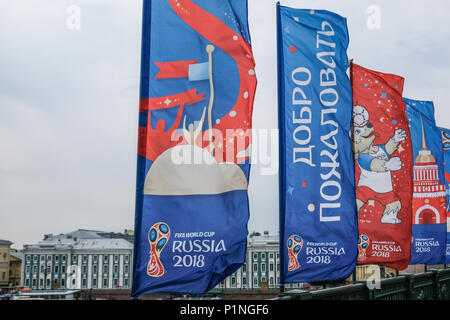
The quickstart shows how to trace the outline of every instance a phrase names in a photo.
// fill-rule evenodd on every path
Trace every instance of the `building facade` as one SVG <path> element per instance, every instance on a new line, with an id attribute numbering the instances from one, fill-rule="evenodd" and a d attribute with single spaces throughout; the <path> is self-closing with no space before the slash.
<path id="1" fill-rule="evenodd" d="M 3 287 L 9 287 L 9 274 L 10 268 L 9 266 L 11 246 L 12 242 L 5 240 L 0 240 L 0 288 Z"/>
<path id="2" fill-rule="evenodd" d="M 133 244 L 129 240 L 129 235 L 88 230 L 78 230 L 70 233 L 57 235 L 45 235 L 43 240 L 33 245 L 25 245 L 23 252 L 24 259 L 23 264 L 23 286 L 36 290 L 67 289 L 98 289 L 131 288 L 132 260 Z"/>
<path id="3" fill-rule="evenodd" d="M 17 287 L 22 286 L 22 277 L 23 271 L 22 266 L 23 254 L 18 252 L 14 250 L 11 250 L 10 256 L 9 267 L 9 286 L 14 288 Z"/>

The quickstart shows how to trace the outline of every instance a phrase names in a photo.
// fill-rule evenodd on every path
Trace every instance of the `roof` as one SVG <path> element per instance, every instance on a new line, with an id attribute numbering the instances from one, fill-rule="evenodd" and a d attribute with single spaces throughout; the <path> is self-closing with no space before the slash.
<path id="1" fill-rule="evenodd" d="M 133 244 L 128 241 L 124 239 L 88 239 L 86 240 L 81 240 L 74 244 L 74 249 L 89 249 L 93 250 L 104 249 L 133 249 Z"/>
<path id="2" fill-rule="evenodd" d="M 21 253 L 17 252 L 11 252 L 10 255 L 18 259 L 23 260 L 24 254 L 20 252 Z"/>
<path id="3" fill-rule="evenodd" d="M 279 237 L 274 235 L 263 235 L 261 236 L 255 236 L 248 239 L 248 242 L 249 246 L 254 246 L 252 247 L 259 246 L 279 246 Z"/>
<path id="4" fill-rule="evenodd" d="M 0 244 L 12 244 L 12 242 L 7 240 L 1 240 L 0 238 Z"/>
<path id="5" fill-rule="evenodd" d="M 44 250 L 46 249 L 55 250 L 116 250 L 120 249 L 131 250 L 133 249 L 133 245 L 129 235 L 125 235 L 118 233 L 80 229 L 69 233 L 56 235 L 46 235 L 44 239 L 33 245 L 24 245 L 25 250 Z"/>

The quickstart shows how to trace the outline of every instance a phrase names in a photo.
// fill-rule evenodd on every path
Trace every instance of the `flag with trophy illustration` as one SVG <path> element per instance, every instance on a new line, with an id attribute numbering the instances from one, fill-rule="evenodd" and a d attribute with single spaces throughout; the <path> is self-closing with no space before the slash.
<path id="1" fill-rule="evenodd" d="M 450 129 L 442 128 L 438 128 L 441 130 L 442 138 L 444 153 L 444 175 L 446 188 L 447 202 L 447 231 L 446 248 L 446 252 L 445 259 L 443 263 L 448 264 L 450 263 Z"/>
<path id="2" fill-rule="evenodd" d="M 412 222 L 412 237 L 410 265 L 420 264 L 433 265 L 442 263 L 445 258 L 447 231 L 447 214 L 444 169 L 444 160 L 441 131 L 436 126 L 434 114 L 434 104 L 430 101 L 420 101 L 404 98 L 411 136 L 414 160 L 413 183 Z"/>
<path id="3" fill-rule="evenodd" d="M 405 104 L 402 97 L 404 79 L 400 76 L 373 71 L 351 63 L 351 72 L 353 91 L 353 124 L 352 133 L 355 164 L 356 199 L 358 211 L 359 243 L 358 264 L 376 264 L 386 266 L 400 270 L 404 269 L 409 265 L 411 250 L 411 218 L 413 189 L 412 184 L 413 163 L 412 142 L 405 110 Z"/>
<path id="4" fill-rule="evenodd" d="M 358 234 L 354 182 L 354 172 L 351 140 L 349 135 L 351 124 L 352 105 L 351 84 L 346 72 L 348 68 L 347 48 L 349 42 L 346 19 L 332 12 L 321 10 L 306 10 L 289 8 L 278 4 L 279 96 L 280 154 L 280 250 L 281 264 L 280 277 L 281 283 L 304 282 L 335 280 L 346 278 L 353 272 L 356 266 Z"/>
<path id="5" fill-rule="evenodd" d="M 247 0 L 144 0 L 143 21 L 141 74 L 135 228 L 134 263 L 132 293 L 133 297 L 156 292 L 201 294 L 215 287 L 218 283 L 237 270 L 245 261 L 249 208 L 247 191 L 250 165 L 252 111 L 256 84 L 255 68 L 247 20 Z"/>

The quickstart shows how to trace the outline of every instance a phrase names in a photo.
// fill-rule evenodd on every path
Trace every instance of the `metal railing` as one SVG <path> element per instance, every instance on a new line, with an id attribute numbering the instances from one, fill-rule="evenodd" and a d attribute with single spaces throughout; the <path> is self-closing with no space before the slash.
<path id="1" fill-rule="evenodd" d="M 369 289 L 374 286 L 368 285 L 367 281 L 362 280 L 350 285 L 313 291 L 299 290 L 293 290 L 287 291 L 281 294 L 278 300 L 450 300 L 450 269 L 445 269 L 441 270 L 433 270 L 420 274 L 403 274 L 397 277 L 380 280 L 376 287 L 379 289 Z"/>

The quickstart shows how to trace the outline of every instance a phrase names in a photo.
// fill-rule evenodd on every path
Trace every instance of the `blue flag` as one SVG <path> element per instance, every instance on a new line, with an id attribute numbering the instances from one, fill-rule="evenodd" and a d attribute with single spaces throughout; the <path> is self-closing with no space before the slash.
<path id="1" fill-rule="evenodd" d="M 358 234 L 352 146 L 350 135 L 352 116 L 352 92 L 349 78 L 346 73 L 349 63 L 346 52 L 349 42 L 346 19 L 332 12 L 320 10 L 300 10 L 278 5 L 279 97 L 280 155 L 280 222 L 281 279 L 282 283 L 323 281 L 347 278 L 355 269 L 358 252 Z"/>
<path id="2" fill-rule="evenodd" d="M 442 138 L 440 130 L 436 127 L 433 101 L 418 101 L 404 98 L 413 147 L 414 160 L 413 183 L 412 237 L 410 265 L 419 264 L 434 265 L 444 262 L 447 234 L 447 216 Z"/>
<path id="3" fill-rule="evenodd" d="M 442 128 L 438 128 L 441 130 L 442 136 L 443 145 L 444 153 L 444 165 L 445 163 L 444 172 L 446 189 L 447 201 L 447 235 L 446 250 L 446 254 L 444 263 L 449 265 L 450 261 L 450 129 Z"/>
<path id="4" fill-rule="evenodd" d="M 240 267 L 245 261 L 249 209 L 247 192 L 250 164 L 247 150 L 251 147 L 251 121 L 256 82 L 247 18 L 247 0 L 144 0 L 142 38 L 141 80 L 136 199 L 134 261 L 132 297 L 158 292 L 193 294 L 204 294 Z"/>

